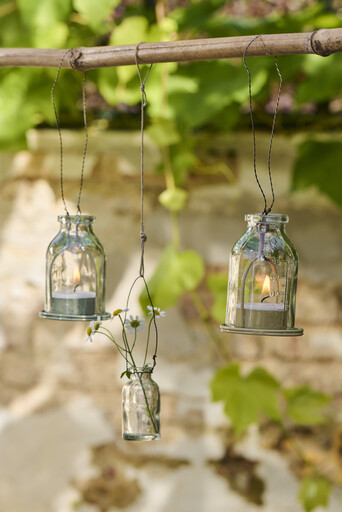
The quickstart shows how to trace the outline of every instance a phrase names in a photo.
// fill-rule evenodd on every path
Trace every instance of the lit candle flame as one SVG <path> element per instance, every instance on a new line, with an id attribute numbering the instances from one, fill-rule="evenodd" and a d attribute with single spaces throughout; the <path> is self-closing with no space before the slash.
<path id="1" fill-rule="evenodd" d="M 79 285 L 80 285 L 80 281 L 81 277 L 80 276 L 80 272 L 78 267 L 76 267 L 74 268 L 73 277 L 73 282 L 74 292 Z"/>
<path id="2" fill-rule="evenodd" d="M 270 291 L 270 279 L 268 275 L 265 276 L 267 277 L 265 277 L 262 289 L 262 294 L 267 295 L 269 295 Z"/>

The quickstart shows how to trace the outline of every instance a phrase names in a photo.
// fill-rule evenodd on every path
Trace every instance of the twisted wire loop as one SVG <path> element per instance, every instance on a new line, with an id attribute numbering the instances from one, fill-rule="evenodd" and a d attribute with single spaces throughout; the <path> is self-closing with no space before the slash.
<path id="1" fill-rule="evenodd" d="M 245 48 L 243 56 L 243 63 L 248 75 L 249 104 L 249 108 L 253 140 L 253 165 L 255 178 L 264 200 L 264 208 L 262 214 L 266 216 L 271 212 L 275 201 L 275 196 L 271 171 L 271 154 L 274 135 L 276 120 L 279 107 L 279 103 L 282 87 L 282 76 L 279 69 L 277 57 L 275 55 L 275 65 L 279 80 L 279 88 L 274 112 L 268 154 L 268 172 L 269 180 L 272 196 L 272 201 L 270 206 L 268 208 L 266 196 L 258 177 L 256 166 L 256 144 L 255 129 L 253 115 L 252 99 L 251 80 L 251 74 L 246 62 L 247 51 L 254 41 L 263 36 L 259 34 L 252 39 Z"/>
<path id="2" fill-rule="evenodd" d="M 88 135 L 87 116 L 86 93 L 86 71 L 84 74 L 82 84 L 82 104 L 83 118 L 85 138 L 84 147 L 82 158 L 80 185 L 77 203 L 77 213 L 82 214 L 80 206 L 81 196 L 83 186 L 84 178 L 84 174 L 85 162 L 88 145 Z"/>
<path id="3" fill-rule="evenodd" d="M 151 372 L 155 369 L 156 363 L 159 340 L 157 324 L 152 299 L 144 274 L 145 269 L 144 264 L 144 255 L 145 245 L 147 238 L 144 227 L 144 109 L 147 104 L 147 97 L 145 87 L 146 82 L 152 68 L 153 64 L 150 65 L 144 77 L 142 75 L 138 61 L 139 59 L 138 52 L 140 45 L 144 42 L 139 42 L 135 48 L 135 61 L 138 72 L 140 82 L 141 100 L 141 137 L 140 160 L 140 175 L 141 197 L 141 216 L 140 229 L 141 251 L 139 275 L 135 279 L 132 284 L 127 297 L 126 306 L 128 310 L 129 303 L 134 286 L 141 278 L 144 284 L 147 296 L 152 309 L 152 315 L 155 334 L 155 346 L 152 358 L 153 362 Z M 126 368 L 128 364 L 126 360 Z M 126 318 L 126 312 L 125 314 L 125 320 Z"/>
<path id="4" fill-rule="evenodd" d="M 62 56 L 58 67 L 57 72 L 51 91 L 51 100 L 53 109 L 59 138 L 60 154 L 60 181 L 61 195 L 63 202 L 65 211 L 67 216 L 70 217 L 70 215 L 66 204 L 64 190 L 64 154 L 62 134 L 58 115 L 55 102 L 55 91 L 63 63 L 68 53 L 72 53 L 74 49 L 68 49 Z M 83 117 L 85 136 L 85 141 L 82 160 L 80 183 L 77 204 L 77 214 L 81 214 L 80 202 L 84 179 L 84 172 L 85 162 L 88 144 L 88 133 L 86 113 L 86 71 L 84 74 L 82 85 L 82 103 Z"/>
<path id="5" fill-rule="evenodd" d="M 63 55 L 59 63 L 56 76 L 51 91 L 51 100 L 55 117 L 57 130 L 58 131 L 60 150 L 60 179 L 61 195 L 63 202 L 65 211 L 67 216 L 70 216 L 66 203 L 64 193 L 63 169 L 63 143 L 59 120 L 55 103 L 55 91 L 58 80 L 64 60 L 67 55 L 71 50 L 67 50 Z"/>

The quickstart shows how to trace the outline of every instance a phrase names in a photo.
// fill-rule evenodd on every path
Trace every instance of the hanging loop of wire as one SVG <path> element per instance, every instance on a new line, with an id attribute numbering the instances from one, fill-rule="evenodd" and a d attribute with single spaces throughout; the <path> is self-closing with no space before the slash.
<path id="1" fill-rule="evenodd" d="M 82 159 L 81 172 L 80 185 L 77 203 L 77 213 L 82 214 L 80 206 L 81 196 L 83 186 L 85 162 L 88 144 L 88 129 L 87 124 L 86 93 L 86 71 L 84 73 L 82 84 L 82 105 L 83 117 L 84 127 L 85 139 L 83 152 Z"/>
<path id="2" fill-rule="evenodd" d="M 68 53 L 73 50 L 68 49 L 63 55 L 60 61 L 55 79 L 51 91 L 51 99 L 59 138 L 60 152 L 60 182 L 61 194 L 66 214 L 69 218 L 70 215 L 66 204 L 64 192 L 64 153 L 62 135 L 60 124 L 55 102 L 55 91 L 61 70 L 64 61 Z M 86 71 L 84 74 L 82 85 L 82 103 L 83 117 L 85 136 L 85 141 L 82 159 L 80 186 L 77 203 L 77 214 L 81 214 L 80 202 L 84 178 L 84 171 L 88 142 L 88 134 L 86 114 L 86 94 L 85 90 L 86 82 Z"/>
<path id="3" fill-rule="evenodd" d="M 144 278 L 144 248 L 147 237 L 144 230 L 144 109 L 147 104 L 147 97 L 145 89 L 145 85 L 148 77 L 152 68 L 153 64 L 150 65 L 143 79 L 142 75 L 138 61 L 138 54 L 139 46 L 144 42 L 141 42 L 136 45 L 135 52 L 135 60 L 137 68 L 140 81 L 141 99 L 141 160 L 141 174 L 141 223 L 140 228 L 141 250 L 140 270 L 139 275 Z"/>
<path id="4" fill-rule="evenodd" d="M 272 124 L 271 135 L 268 153 L 268 172 L 269 180 L 272 196 L 272 201 L 270 206 L 268 208 L 266 196 L 258 177 L 256 166 L 256 144 L 255 129 L 253 115 L 252 101 L 251 78 L 250 71 L 246 63 L 246 56 L 249 48 L 255 40 L 256 40 L 263 35 L 259 34 L 250 41 L 246 47 L 243 56 L 243 63 L 248 75 L 249 93 L 249 107 L 253 140 L 253 162 L 255 178 L 264 200 L 264 209 L 261 215 L 268 215 L 272 210 L 275 200 L 275 196 L 272 178 L 271 167 L 271 154 L 274 135 L 276 120 L 279 106 L 279 102 L 282 88 L 282 77 L 278 65 L 277 56 L 275 56 L 275 65 L 279 80 L 279 86 Z"/>
<path id="5" fill-rule="evenodd" d="M 147 297 L 151 307 L 152 318 L 155 335 L 155 346 L 152 358 L 153 362 L 151 371 L 153 371 L 156 365 L 157 354 L 159 341 L 157 323 L 152 300 L 148 286 L 144 274 L 144 250 L 147 237 L 144 228 L 144 109 L 147 104 L 147 97 L 145 89 L 145 85 L 153 64 L 150 65 L 144 77 L 142 75 L 138 61 L 139 59 L 138 54 L 139 46 L 144 42 L 141 42 L 135 46 L 135 60 L 138 72 L 140 82 L 141 100 L 141 150 L 140 155 L 141 157 L 140 161 L 141 205 L 141 218 L 140 229 L 141 251 L 140 265 L 139 274 L 133 282 L 128 293 L 126 304 L 126 308 L 128 309 L 131 296 L 135 284 L 141 279 L 143 280 Z M 146 348 L 146 355 L 147 353 L 148 345 Z M 128 366 L 127 360 L 125 365 Z"/>

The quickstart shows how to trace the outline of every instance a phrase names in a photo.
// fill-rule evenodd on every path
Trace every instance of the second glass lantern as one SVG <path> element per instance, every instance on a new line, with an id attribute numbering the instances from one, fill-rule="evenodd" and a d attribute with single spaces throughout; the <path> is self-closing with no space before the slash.
<path id="1" fill-rule="evenodd" d="M 230 256 L 227 301 L 226 322 L 220 329 L 225 332 L 246 334 L 284 336 L 299 336 L 303 334 L 303 329 L 294 326 L 298 267 L 298 258 L 296 250 L 285 231 L 285 225 L 288 221 L 288 215 L 274 214 L 265 215 L 259 214 L 249 214 L 244 217 L 248 225 L 247 230 L 234 246 Z"/>
<path id="2" fill-rule="evenodd" d="M 85 321 L 110 318 L 110 314 L 105 312 L 105 273 L 106 259 L 104 249 L 92 229 L 92 224 L 95 218 L 87 215 L 62 215 L 58 217 L 60 224 L 60 231 L 49 245 L 46 257 L 46 300 L 45 309 L 39 313 L 42 318 L 75 321 Z"/>

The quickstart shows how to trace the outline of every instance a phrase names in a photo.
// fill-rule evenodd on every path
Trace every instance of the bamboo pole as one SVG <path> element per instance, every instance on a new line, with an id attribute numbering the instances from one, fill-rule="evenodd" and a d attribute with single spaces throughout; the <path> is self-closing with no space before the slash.
<path id="1" fill-rule="evenodd" d="M 143 64 L 171 62 L 184 62 L 242 57 L 244 51 L 247 45 L 255 36 L 241 36 L 237 37 L 230 37 L 140 44 L 138 54 L 139 62 Z M 257 39 L 248 49 L 248 56 L 286 55 L 303 54 L 316 54 L 322 56 L 327 56 L 337 52 L 342 52 L 342 28 L 335 29 L 321 29 L 317 31 L 305 33 L 275 34 L 266 34 Z M 63 67 L 83 71 L 91 69 L 135 64 L 135 53 L 136 45 L 124 45 L 120 46 L 88 47 L 71 48 L 63 60 Z M 1 48 L 0 53 L 0 67 L 58 67 L 61 59 L 67 50 L 20 48 Z"/>

